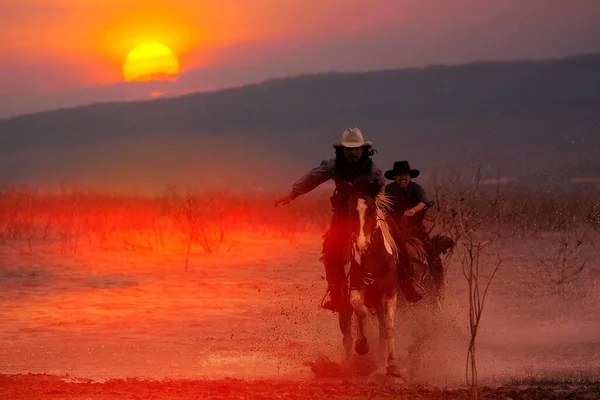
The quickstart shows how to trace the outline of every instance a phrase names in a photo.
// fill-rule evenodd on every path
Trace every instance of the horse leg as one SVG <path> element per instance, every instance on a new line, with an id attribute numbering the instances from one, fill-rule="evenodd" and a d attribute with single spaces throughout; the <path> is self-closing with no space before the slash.
<path id="1" fill-rule="evenodd" d="M 346 308 L 345 310 L 338 313 L 339 323 L 340 329 L 342 333 L 343 337 L 343 345 L 347 361 L 351 359 L 352 355 L 352 350 L 353 340 L 351 328 L 352 320 L 352 316 L 353 310 L 350 308 Z"/>
<path id="2" fill-rule="evenodd" d="M 392 296 L 384 295 L 382 302 L 382 314 L 384 333 L 387 344 L 387 367 L 386 371 L 388 375 L 405 379 L 400 368 L 397 363 L 395 340 L 395 319 L 397 298 L 397 294 L 395 292 Z"/>
<path id="3" fill-rule="evenodd" d="M 357 316 L 358 326 L 358 337 L 355 346 L 355 350 L 358 354 L 363 355 L 367 354 L 369 351 L 369 347 L 366 336 L 366 321 L 368 313 L 368 310 L 364 304 L 363 298 L 363 294 L 358 290 L 351 290 L 350 295 L 350 302 L 353 309 Z"/>

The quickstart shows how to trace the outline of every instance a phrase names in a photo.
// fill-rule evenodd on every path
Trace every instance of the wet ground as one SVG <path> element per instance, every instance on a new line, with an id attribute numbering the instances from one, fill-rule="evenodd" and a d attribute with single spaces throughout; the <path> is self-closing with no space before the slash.
<path id="1" fill-rule="evenodd" d="M 77 253 L 60 251 L 58 246 L 43 243 L 29 251 L 28 246 L 5 245 L 0 256 L 0 399 L 91 399 L 260 398 L 467 398 L 464 375 L 468 338 L 466 287 L 456 256 L 450 262 L 443 313 L 433 315 L 422 305 L 399 307 L 397 335 L 398 349 L 410 382 L 388 378 L 370 357 L 344 364 L 336 316 L 318 307 L 325 288 L 322 265 L 318 262 L 320 245 L 317 233 L 305 235 L 293 243 L 280 239 L 248 239 L 236 241 L 236 247 L 212 255 L 194 252 L 188 272 L 184 271 L 184 255 L 176 253 L 78 247 Z M 600 252 L 591 246 L 582 256 L 589 264 L 579 280 L 564 286 L 549 284 L 537 261 L 552 250 L 547 240 L 523 237 L 495 243 L 484 266 L 493 264 L 497 252 L 504 262 L 488 294 L 477 345 L 479 379 L 485 398 L 598 398 L 600 363 L 600 299 L 598 261 Z M 375 320 L 368 323 L 372 342 L 376 338 Z M 510 385 L 522 378 L 533 378 L 527 385 Z M 582 379 L 571 381 L 574 374 Z"/>

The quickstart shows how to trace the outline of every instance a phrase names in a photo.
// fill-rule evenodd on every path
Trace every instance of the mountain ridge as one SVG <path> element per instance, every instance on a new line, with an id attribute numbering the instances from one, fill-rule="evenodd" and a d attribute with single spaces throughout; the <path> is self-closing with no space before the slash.
<path id="1" fill-rule="evenodd" d="M 468 168 L 478 160 L 488 164 L 490 173 L 501 171 L 513 176 L 527 170 L 550 168 L 594 159 L 600 146 L 600 53 L 555 60 L 529 61 L 486 61 L 450 66 L 444 65 L 365 72 L 334 72 L 275 79 L 234 88 L 149 101 L 113 102 L 36 113 L 0 120 L 0 180 L 9 182 L 27 180 L 42 181 L 68 175 L 69 170 L 85 171 L 98 169 L 86 163 L 86 153 L 96 157 L 101 148 L 108 156 L 103 161 L 115 165 L 141 165 L 153 165 L 148 170 L 171 171 L 175 177 L 191 168 L 216 177 L 238 162 L 256 168 L 256 174 L 267 175 L 270 182 L 287 182 L 332 153 L 331 142 L 338 140 L 345 126 L 360 126 L 368 140 L 372 140 L 380 150 L 377 160 L 383 169 L 397 159 L 407 159 L 429 171 L 445 167 Z M 201 160 L 194 158 L 194 147 L 214 149 Z M 112 171 L 104 171 L 104 180 L 110 182 Z M 36 158 L 31 154 L 41 154 L 36 167 L 30 163 Z M 229 152 L 236 156 L 227 164 Z M 160 162 L 168 153 L 170 162 Z"/>

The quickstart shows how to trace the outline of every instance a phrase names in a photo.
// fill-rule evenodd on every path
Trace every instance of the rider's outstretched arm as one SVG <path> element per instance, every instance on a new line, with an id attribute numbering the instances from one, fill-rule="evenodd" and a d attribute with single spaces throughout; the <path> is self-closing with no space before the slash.
<path id="1" fill-rule="evenodd" d="M 294 198 L 307 193 L 311 191 L 320 185 L 333 177 L 335 169 L 335 159 L 323 160 L 320 165 L 312 169 L 294 184 L 291 193 L 293 194 Z"/>
<path id="2" fill-rule="evenodd" d="M 299 196 L 307 193 L 311 191 L 334 176 L 335 168 L 335 159 L 323 160 L 319 166 L 314 168 L 309 171 L 293 185 L 292 190 L 287 195 L 276 201 L 275 205 L 287 203 Z"/>

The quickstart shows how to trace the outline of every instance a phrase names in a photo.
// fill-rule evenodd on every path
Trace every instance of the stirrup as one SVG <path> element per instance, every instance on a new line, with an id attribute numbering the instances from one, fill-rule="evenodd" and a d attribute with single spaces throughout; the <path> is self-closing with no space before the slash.
<path id="1" fill-rule="evenodd" d="M 338 312 L 343 311 L 344 307 L 345 307 L 344 302 L 344 298 L 341 293 L 339 293 L 340 288 L 334 285 L 330 285 L 328 288 L 326 293 L 321 302 L 321 307 L 334 312 Z M 325 300 L 327 297 L 328 294 L 330 299 Z M 333 294 L 335 290 L 338 294 Z"/>
<path id="2" fill-rule="evenodd" d="M 342 311 L 344 307 L 340 304 L 336 304 L 333 300 L 329 300 L 325 302 L 324 302 L 322 306 L 323 309 L 329 310 L 334 312 L 338 312 Z"/>

